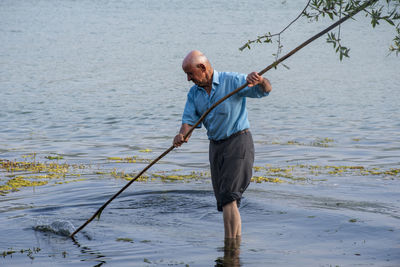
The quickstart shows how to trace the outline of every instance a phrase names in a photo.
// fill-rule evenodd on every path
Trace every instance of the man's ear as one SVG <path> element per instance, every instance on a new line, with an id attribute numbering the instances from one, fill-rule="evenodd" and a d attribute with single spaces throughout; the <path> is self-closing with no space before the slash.
<path id="1" fill-rule="evenodd" d="M 200 63 L 201 64 L 197 64 L 198 69 L 199 67 L 204 73 L 206 70 L 206 66 L 204 64 Z"/>

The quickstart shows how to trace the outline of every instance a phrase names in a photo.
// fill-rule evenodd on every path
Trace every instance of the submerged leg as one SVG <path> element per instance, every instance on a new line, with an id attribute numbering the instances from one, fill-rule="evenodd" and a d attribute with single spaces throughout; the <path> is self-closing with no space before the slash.
<path id="1" fill-rule="evenodd" d="M 223 214 L 224 224 L 225 234 L 225 238 L 236 238 L 241 236 L 241 219 L 238 207 L 237 208 L 237 203 L 238 202 L 234 201 L 223 206 Z"/>

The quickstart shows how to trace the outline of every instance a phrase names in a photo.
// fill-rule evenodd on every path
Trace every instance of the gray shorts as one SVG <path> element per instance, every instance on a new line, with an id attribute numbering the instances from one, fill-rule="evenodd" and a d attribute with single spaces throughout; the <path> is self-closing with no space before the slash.
<path id="1" fill-rule="evenodd" d="M 212 182 L 215 196 L 217 201 L 217 207 L 218 211 L 222 211 L 223 206 L 231 202 L 236 200 L 239 208 L 242 195 L 249 185 L 252 175 L 252 171 L 254 160 L 254 146 L 252 136 L 249 131 L 242 131 L 240 134 L 234 135 L 222 141 L 210 141 L 209 152 L 209 156 Z"/>

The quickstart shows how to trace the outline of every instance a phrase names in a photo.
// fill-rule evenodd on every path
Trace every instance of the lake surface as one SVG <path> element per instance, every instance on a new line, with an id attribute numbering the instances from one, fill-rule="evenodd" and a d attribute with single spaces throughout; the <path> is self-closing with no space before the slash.
<path id="1" fill-rule="evenodd" d="M 196 130 L 189 143 L 171 152 L 109 205 L 98 220 L 93 221 L 72 240 L 67 235 L 83 223 L 133 176 L 169 147 L 180 126 L 181 115 L 190 85 L 181 69 L 182 58 L 192 49 L 203 50 L 217 70 L 244 72 L 259 71 L 273 62 L 276 45 L 258 46 L 242 52 L 238 50 L 246 41 L 266 32 L 278 32 L 298 15 L 307 1 L 152 1 L 96 1 L 2 0 L 0 6 L 0 186 L 11 185 L 0 196 L 0 266 L 356 266 L 400 266 L 400 260 L 400 59 L 394 55 L 388 55 L 388 48 L 394 36 L 393 28 L 383 24 L 374 30 L 361 14 L 341 27 L 343 43 L 351 48 L 350 59 L 340 60 L 323 36 L 285 62 L 290 68 L 279 67 L 265 75 L 272 83 L 273 91 L 266 99 L 248 99 L 249 116 L 256 149 L 254 180 L 246 192 L 241 209 L 243 235 L 240 244 L 225 244 L 221 212 L 217 212 L 209 176 L 208 143 L 204 129 Z M 331 22 L 309 23 L 303 19 L 286 31 L 282 38 L 283 54 L 321 30 Z"/>

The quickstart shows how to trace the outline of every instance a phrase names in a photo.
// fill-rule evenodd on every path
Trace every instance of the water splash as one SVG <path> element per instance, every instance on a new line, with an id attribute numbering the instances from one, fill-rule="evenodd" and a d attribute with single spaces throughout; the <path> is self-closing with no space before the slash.
<path id="1" fill-rule="evenodd" d="M 76 229 L 74 225 L 71 222 L 62 220 L 59 220 L 49 223 L 38 222 L 33 228 L 35 231 L 48 232 L 64 236 L 70 236 Z"/>

